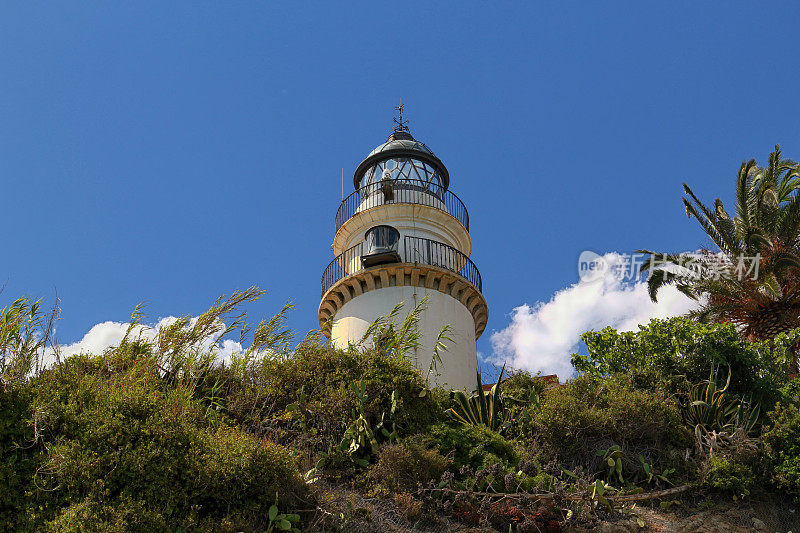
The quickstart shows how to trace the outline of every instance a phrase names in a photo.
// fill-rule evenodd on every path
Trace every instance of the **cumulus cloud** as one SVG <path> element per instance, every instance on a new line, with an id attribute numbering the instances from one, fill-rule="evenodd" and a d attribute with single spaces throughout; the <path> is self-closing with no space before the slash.
<path id="1" fill-rule="evenodd" d="M 623 331 L 635 330 L 639 324 L 645 324 L 654 318 L 665 318 L 684 314 L 698 305 L 672 287 L 665 287 L 660 291 L 657 304 L 650 301 L 645 281 L 628 282 L 615 275 L 616 266 L 623 264 L 623 256 L 615 253 L 609 253 L 602 256 L 609 268 L 596 279 L 589 281 L 581 281 L 556 292 L 549 301 L 521 305 L 511 310 L 509 326 L 491 335 L 493 354 L 487 359 L 496 364 L 506 363 L 513 367 L 546 374 L 558 374 L 562 380 L 574 374 L 569 358 L 578 350 L 581 334 L 586 331 L 610 326 Z"/>

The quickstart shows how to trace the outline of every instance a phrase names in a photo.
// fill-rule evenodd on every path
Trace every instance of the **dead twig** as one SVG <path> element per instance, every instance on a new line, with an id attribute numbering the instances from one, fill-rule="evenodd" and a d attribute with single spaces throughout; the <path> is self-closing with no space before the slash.
<path id="1" fill-rule="evenodd" d="M 524 492 L 512 493 L 482 492 L 475 492 L 463 491 L 446 488 L 430 488 L 428 489 L 422 489 L 426 492 L 439 492 L 451 494 L 467 494 L 482 497 L 486 497 L 506 499 L 522 499 L 547 500 L 560 499 L 570 501 L 592 500 L 587 494 L 577 494 L 559 495 L 555 493 L 528 493 Z M 646 493 L 633 494 L 613 496 L 607 496 L 606 499 L 611 502 L 643 501 L 681 493 L 692 487 L 689 485 L 682 485 L 677 487 Z"/>

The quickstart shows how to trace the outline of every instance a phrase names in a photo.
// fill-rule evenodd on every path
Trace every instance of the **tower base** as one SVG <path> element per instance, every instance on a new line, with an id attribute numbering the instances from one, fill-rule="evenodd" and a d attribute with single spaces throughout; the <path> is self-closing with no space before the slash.
<path id="1" fill-rule="evenodd" d="M 394 328 L 399 326 L 408 314 L 423 298 L 427 297 L 428 301 L 420 316 L 419 326 L 421 335 L 420 347 L 407 355 L 431 385 L 462 390 L 470 392 L 476 390 L 477 353 L 475 343 L 475 321 L 472 314 L 459 300 L 437 290 L 414 286 L 391 286 L 364 293 L 346 302 L 335 314 L 331 334 L 332 344 L 345 349 L 349 343 L 358 343 L 363 337 L 369 326 L 376 318 L 389 315 L 398 301 L 404 304 Z M 449 335 L 453 342 L 445 342 L 447 350 L 440 350 L 440 362 L 432 365 L 433 351 L 441 328 L 448 324 L 451 328 Z"/>

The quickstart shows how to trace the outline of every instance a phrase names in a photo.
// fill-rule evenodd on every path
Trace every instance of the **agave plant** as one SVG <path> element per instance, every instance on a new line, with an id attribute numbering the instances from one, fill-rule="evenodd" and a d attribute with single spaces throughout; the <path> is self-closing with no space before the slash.
<path id="1" fill-rule="evenodd" d="M 704 428 L 706 432 L 711 430 L 724 431 L 732 431 L 735 426 L 737 411 L 737 403 L 726 398 L 726 392 L 729 388 L 731 375 L 730 370 L 724 387 L 719 386 L 717 377 L 718 367 L 713 367 L 709 379 L 696 384 L 691 388 L 689 402 L 684 414 L 686 421 L 693 426 Z"/>
<path id="2" fill-rule="evenodd" d="M 469 397 L 462 391 L 451 391 L 450 398 L 454 405 L 445 412 L 453 419 L 464 424 L 476 426 L 484 426 L 493 431 L 499 431 L 504 428 L 508 417 L 503 401 L 501 383 L 504 367 L 503 367 L 496 382 L 487 395 L 483 390 L 480 373 L 477 373 L 477 392 Z"/>
<path id="3" fill-rule="evenodd" d="M 684 417 L 687 423 L 693 425 L 698 446 L 703 451 L 707 450 L 711 453 L 730 444 L 734 438 L 746 441 L 758 422 L 760 414 L 760 405 L 752 403 L 748 400 L 736 400 L 730 399 L 726 396 L 730 383 L 731 374 L 730 369 L 725 385 L 721 388 L 718 381 L 718 367 L 714 366 L 711 371 L 709 378 L 693 386 L 690 392 L 689 402 L 684 411 Z"/>

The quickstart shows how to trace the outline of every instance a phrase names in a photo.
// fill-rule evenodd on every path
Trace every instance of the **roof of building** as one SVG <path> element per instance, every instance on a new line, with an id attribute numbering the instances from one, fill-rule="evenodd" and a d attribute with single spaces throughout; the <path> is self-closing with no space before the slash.
<path id="1" fill-rule="evenodd" d="M 369 157 L 382 152 L 398 149 L 419 151 L 430 155 L 434 155 L 432 151 L 428 146 L 412 137 L 410 133 L 406 132 L 393 132 L 389 137 L 386 142 L 376 147 L 366 156 Z"/>
<path id="2" fill-rule="evenodd" d="M 449 173 L 442 162 L 432 151 L 429 147 L 422 142 L 418 141 L 407 131 L 399 131 L 395 130 L 388 138 L 386 142 L 374 148 L 358 166 L 354 175 L 354 186 L 358 190 L 363 174 L 376 162 L 394 157 L 409 157 L 427 162 L 437 168 L 442 180 L 442 184 L 446 190 L 449 185 Z"/>

